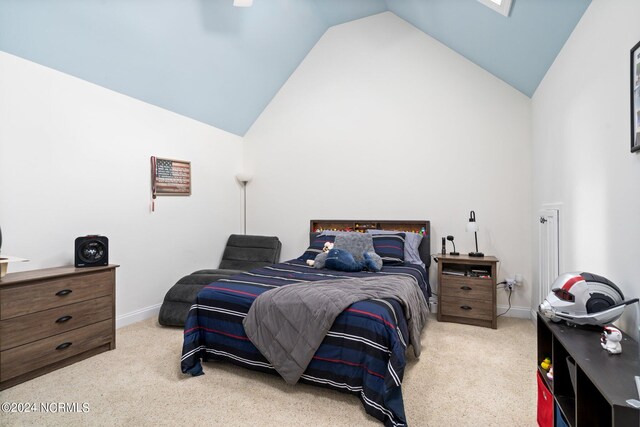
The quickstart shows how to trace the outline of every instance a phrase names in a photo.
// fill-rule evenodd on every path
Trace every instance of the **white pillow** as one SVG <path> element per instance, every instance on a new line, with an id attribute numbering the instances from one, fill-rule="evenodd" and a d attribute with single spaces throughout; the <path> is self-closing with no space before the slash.
<path id="1" fill-rule="evenodd" d="M 405 243 L 404 247 L 405 257 L 404 261 L 407 262 L 420 265 L 424 268 L 426 268 L 420 257 L 419 250 L 419 246 L 423 237 L 422 235 L 417 233 L 398 230 L 385 230 L 369 229 L 366 233 L 375 234 L 388 234 L 405 233 Z"/>

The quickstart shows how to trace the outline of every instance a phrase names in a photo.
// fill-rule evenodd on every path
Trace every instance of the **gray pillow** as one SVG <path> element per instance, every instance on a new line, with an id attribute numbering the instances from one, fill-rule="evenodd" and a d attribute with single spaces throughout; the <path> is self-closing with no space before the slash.
<path id="1" fill-rule="evenodd" d="M 405 233 L 405 240 L 404 253 L 405 251 L 404 261 L 409 263 L 421 265 L 421 266 L 425 267 L 425 265 L 420 257 L 419 246 L 422 240 L 423 236 L 417 233 L 400 231 L 384 230 L 367 230 L 367 233 L 376 234 L 395 234 L 399 232 Z"/>
<path id="2" fill-rule="evenodd" d="M 366 252 L 375 252 L 373 244 L 373 239 L 371 235 L 366 233 L 352 232 L 354 233 L 348 233 L 336 235 L 334 243 L 334 248 L 348 251 L 353 255 L 355 260 L 359 262 L 365 259 L 363 255 Z"/>

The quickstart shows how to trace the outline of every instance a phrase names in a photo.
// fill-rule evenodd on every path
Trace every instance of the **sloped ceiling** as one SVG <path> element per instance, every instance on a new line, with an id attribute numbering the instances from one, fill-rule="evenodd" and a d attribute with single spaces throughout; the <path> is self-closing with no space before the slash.
<path id="1" fill-rule="evenodd" d="M 0 50 L 16 55 L 239 135 L 244 135 L 272 98 L 326 30 L 331 26 L 387 11 L 394 13 L 508 83 L 528 96 L 532 95 L 591 0 L 513 0 L 511 16 L 506 18 L 474 0 L 255 0 L 251 8 L 237 8 L 228 0 L 0 0 Z"/>

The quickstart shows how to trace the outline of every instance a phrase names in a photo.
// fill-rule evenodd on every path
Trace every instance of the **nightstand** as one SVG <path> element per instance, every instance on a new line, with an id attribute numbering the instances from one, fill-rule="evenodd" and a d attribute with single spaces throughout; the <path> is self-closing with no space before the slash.
<path id="1" fill-rule="evenodd" d="M 499 260 L 493 256 L 473 257 L 466 255 L 453 256 L 449 255 L 439 255 L 438 260 L 438 277 L 439 281 L 438 300 L 438 321 L 455 322 L 487 327 L 497 329 L 496 304 L 497 264 Z"/>

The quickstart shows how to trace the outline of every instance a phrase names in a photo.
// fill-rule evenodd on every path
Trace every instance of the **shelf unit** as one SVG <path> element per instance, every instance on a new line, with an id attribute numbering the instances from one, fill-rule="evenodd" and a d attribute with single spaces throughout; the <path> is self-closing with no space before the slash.
<path id="1" fill-rule="evenodd" d="M 554 398 L 555 402 L 568 426 L 603 426 L 638 427 L 640 423 L 640 411 L 626 404 L 626 399 L 639 399 L 633 376 L 640 375 L 640 355 L 638 343 L 624 333 L 622 342 L 623 352 L 617 355 L 611 355 L 600 346 L 601 331 L 552 322 L 537 313 L 537 354 L 538 370 Z M 553 380 L 549 380 L 539 363 L 547 357 L 551 358 L 553 368 Z M 574 365 L 567 363 L 567 358 L 574 361 Z M 575 387 L 572 381 L 572 375 L 575 379 Z"/>
<path id="2" fill-rule="evenodd" d="M 334 231 L 365 232 L 370 229 L 375 230 L 392 230 L 417 233 L 422 234 L 428 234 L 429 228 L 429 221 L 377 220 L 310 220 L 310 232 Z"/>

